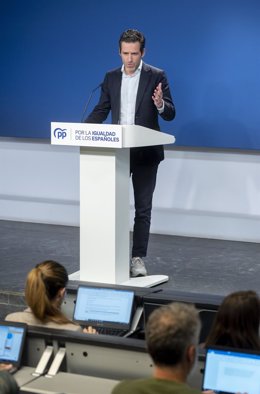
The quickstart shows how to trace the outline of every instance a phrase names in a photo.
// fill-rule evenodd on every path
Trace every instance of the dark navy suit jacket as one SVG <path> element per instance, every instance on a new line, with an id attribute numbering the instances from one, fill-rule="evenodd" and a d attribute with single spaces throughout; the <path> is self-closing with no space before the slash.
<path id="1" fill-rule="evenodd" d="M 135 124 L 150 128 L 156 130 L 160 130 L 158 119 L 158 111 L 152 99 L 154 90 L 161 81 L 162 85 L 164 104 L 164 111 L 160 115 L 164 120 L 169 121 L 173 119 L 175 115 L 175 108 L 172 99 L 167 79 L 163 70 L 154 67 L 143 63 L 140 78 L 137 94 L 135 112 Z M 120 97 L 122 76 L 121 67 L 107 73 L 102 84 L 100 99 L 98 103 L 90 114 L 84 121 L 88 123 L 102 123 L 107 117 L 110 111 L 112 116 L 112 124 L 119 124 L 120 114 Z M 130 156 L 131 160 L 130 166 L 134 164 L 149 165 L 158 164 L 164 157 L 163 146 L 153 146 L 149 147 L 131 148 Z"/>

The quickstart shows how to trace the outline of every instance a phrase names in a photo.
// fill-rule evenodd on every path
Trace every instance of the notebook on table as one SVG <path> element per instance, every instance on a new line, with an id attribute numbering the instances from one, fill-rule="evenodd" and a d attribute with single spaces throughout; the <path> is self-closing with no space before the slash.
<path id="1" fill-rule="evenodd" d="M 260 352 L 241 349 L 236 349 L 217 347 L 211 347 L 207 348 L 206 352 L 205 367 L 202 388 L 202 390 L 212 390 L 217 393 L 235 393 L 260 394 Z"/>
<path id="2" fill-rule="evenodd" d="M 14 366 L 10 372 L 13 373 L 17 371 L 20 368 L 26 335 L 27 329 L 27 325 L 24 323 L 1 321 L 0 324 L 0 363 L 11 364 Z"/>
<path id="3" fill-rule="evenodd" d="M 81 325 L 94 327 L 100 334 L 109 335 L 126 336 L 131 327 L 131 323 L 134 301 L 134 292 L 131 290 L 124 290 L 112 288 L 87 286 L 81 284 L 78 288 L 75 306 L 74 310 L 73 319 Z"/>

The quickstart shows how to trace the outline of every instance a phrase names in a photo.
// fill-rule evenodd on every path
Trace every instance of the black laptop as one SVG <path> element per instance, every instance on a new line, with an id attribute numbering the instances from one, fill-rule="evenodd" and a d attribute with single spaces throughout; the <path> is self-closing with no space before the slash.
<path id="1" fill-rule="evenodd" d="M 0 363 L 13 364 L 13 369 L 9 372 L 14 373 L 20 368 L 26 335 L 27 329 L 27 325 L 24 323 L 1 321 L 0 324 Z"/>
<path id="2" fill-rule="evenodd" d="M 212 390 L 217 393 L 235 393 L 260 394 L 260 352 L 241 349 L 237 349 L 217 347 L 211 347 L 207 348 L 206 353 L 205 367 L 203 381 L 202 390 Z"/>
<path id="3" fill-rule="evenodd" d="M 75 321 L 82 325 L 94 327 L 100 334 L 109 335 L 125 336 L 130 331 L 134 301 L 134 291 L 121 289 L 80 285 L 77 291 L 77 295 L 73 317 Z"/>

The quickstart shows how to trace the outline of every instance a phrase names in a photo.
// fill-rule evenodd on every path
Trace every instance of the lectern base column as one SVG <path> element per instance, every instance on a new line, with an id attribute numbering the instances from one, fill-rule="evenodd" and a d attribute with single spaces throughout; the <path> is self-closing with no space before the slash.
<path id="1" fill-rule="evenodd" d="M 99 282 L 117 284 L 127 280 L 129 276 L 129 161 L 129 149 L 94 149 L 80 148 L 80 280 L 92 282 Z"/>

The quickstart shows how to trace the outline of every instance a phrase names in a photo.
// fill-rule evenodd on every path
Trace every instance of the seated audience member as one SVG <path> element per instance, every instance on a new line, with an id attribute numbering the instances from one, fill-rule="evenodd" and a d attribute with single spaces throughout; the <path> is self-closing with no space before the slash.
<path id="1" fill-rule="evenodd" d="M 0 373 L 0 393 L 3 394 L 15 394 L 19 393 L 19 388 L 16 381 L 12 375 L 9 372 L 1 370 Z"/>
<path id="2" fill-rule="evenodd" d="M 211 329 L 205 343 L 205 346 L 215 345 L 256 350 L 260 350 L 259 328 L 260 322 L 260 300 L 256 292 L 252 291 L 238 291 L 226 296 L 220 305 Z"/>
<path id="3" fill-rule="evenodd" d="M 123 381 L 114 387 L 112 394 L 182 394 L 202 393 L 198 390 L 190 388 L 185 381 L 195 365 L 197 355 L 196 348 L 198 344 L 200 328 L 200 322 L 197 310 L 192 305 L 175 302 L 155 309 L 149 317 L 146 329 L 146 340 L 148 352 L 154 362 L 153 377 L 144 379 L 131 380 Z"/>
<path id="4" fill-rule="evenodd" d="M 60 263 L 50 260 L 36 265 L 29 273 L 27 277 L 25 289 L 25 297 L 28 308 L 21 312 L 12 313 L 6 316 L 6 320 L 11 321 L 23 322 L 29 325 L 42 326 L 53 328 L 57 328 L 76 331 L 82 331 L 81 327 L 70 320 L 61 312 L 61 307 L 65 294 L 65 290 L 68 280 L 68 274 L 65 268 Z M 82 330 L 87 333 L 95 333 L 95 329 L 89 327 Z"/>

